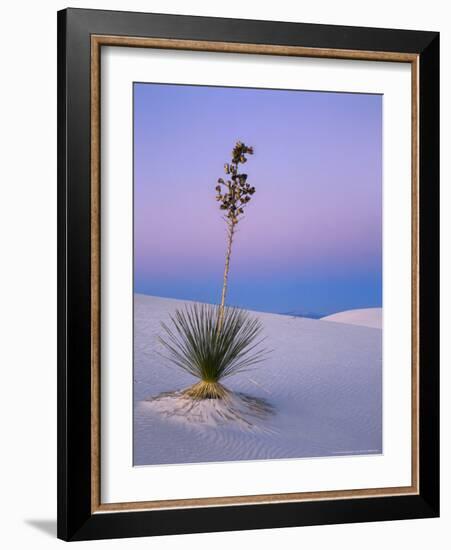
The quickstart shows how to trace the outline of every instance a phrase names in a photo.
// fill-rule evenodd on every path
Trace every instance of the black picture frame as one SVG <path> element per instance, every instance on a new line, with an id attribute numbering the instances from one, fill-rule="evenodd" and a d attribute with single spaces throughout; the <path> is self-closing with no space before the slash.
<path id="1" fill-rule="evenodd" d="M 429 32 L 170 15 L 78 9 L 66 9 L 58 13 L 58 537 L 65 540 L 79 540 L 238 530 L 326 524 L 438 517 L 439 513 L 439 33 Z M 91 319 L 91 95 L 91 35 L 105 35 L 288 46 L 350 51 L 397 52 L 417 55 L 419 64 L 419 130 L 419 369 L 419 490 L 417 495 L 388 496 L 226 506 L 92 513 L 91 371 L 92 334 Z"/>

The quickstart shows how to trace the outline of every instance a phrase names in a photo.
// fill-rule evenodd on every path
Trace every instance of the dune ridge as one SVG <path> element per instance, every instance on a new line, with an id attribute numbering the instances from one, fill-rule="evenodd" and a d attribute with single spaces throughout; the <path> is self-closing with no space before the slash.
<path id="1" fill-rule="evenodd" d="M 367 308 L 363 309 L 357 309 L 349 310 L 337 313 L 321 318 L 322 321 L 326 321 L 356 325 L 382 329 L 382 308 Z"/>

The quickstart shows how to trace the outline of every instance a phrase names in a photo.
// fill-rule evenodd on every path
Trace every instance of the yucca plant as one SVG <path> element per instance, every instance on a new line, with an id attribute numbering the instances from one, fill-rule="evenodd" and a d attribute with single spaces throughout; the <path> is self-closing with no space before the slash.
<path id="1" fill-rule="evenodd" d="M 162 322 L 164 335 L 159 337 L 159 341 L 165 348 L 172 363 L 199 379 L 199 382 L 182 392 L 193 399 L 224 399 L 229 392 L 221 383 L 225 378 L 249 368 L 262 360 L 267 351 L 260 348 L 262 340 L 262 326 L 259 320 L 243 310 L 226 306 L 226 300 L 232 248 L 236 227 L 243 216 L 246 207 L 255 191 L 255 187 L 247 182 L 248 174 L 240 173 L 239 166 L 247 161 L 246 154 L 253 155 L 254 149 L 237 140 L 233 149 L 231 162 L 224 165 L 225 173 L 230 177 L 225 180 L 219 177 L 216 186 L 216 199 L 220 204 L 220 210 L 224 212 L 224 217 L 227 227 L 227 245 L 220 305 L 193 304 L 182 310 L 177 310 L 171 318 L 171 327 Z"/>

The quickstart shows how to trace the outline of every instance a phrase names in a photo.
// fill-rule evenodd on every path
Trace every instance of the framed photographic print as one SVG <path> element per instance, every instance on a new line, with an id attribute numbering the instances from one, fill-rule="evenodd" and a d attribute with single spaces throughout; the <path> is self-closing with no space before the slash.
<path id="1" fill-rule="evenodd" d="M 59 364 L 58 377 L 58 537 L 74 540 L 432 517 L 439 514 L 438 348 L 439 34 L 428 32 L 72 9 L 58 13 Z"/>

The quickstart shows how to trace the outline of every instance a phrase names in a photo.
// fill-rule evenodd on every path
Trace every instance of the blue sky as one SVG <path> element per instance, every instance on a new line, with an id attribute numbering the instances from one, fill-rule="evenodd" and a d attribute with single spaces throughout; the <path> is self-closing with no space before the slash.
<path id="1" fill-rule="evenodd" d="M 225 225 L 215 199 L 215 187 L 237 139 L 254 146 L 255 152 L 246 165 L 249 180 L 257 190 L 238 229 L 231 260 L 228 301 L 232 305 L 258 310 L 285 313 L 292 312 L 322 315 L 349 309 L 382 306 L 382 95 L 188 86 L 134 83 L 134 276 L 135 292 L 159 296 L 216 303 L 220 299 L 226 242 Z"/>

